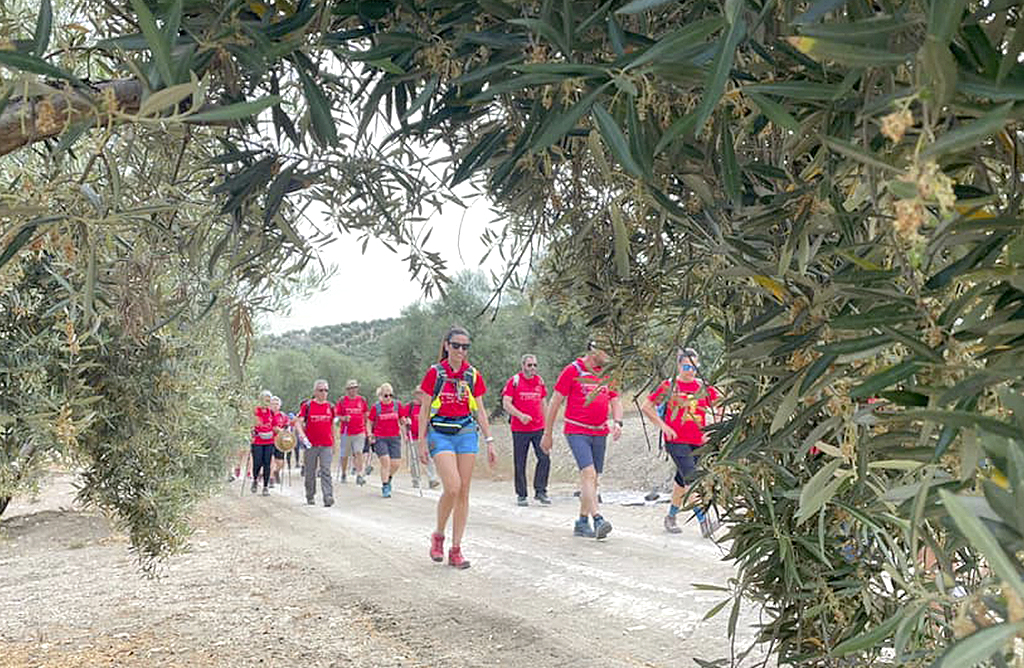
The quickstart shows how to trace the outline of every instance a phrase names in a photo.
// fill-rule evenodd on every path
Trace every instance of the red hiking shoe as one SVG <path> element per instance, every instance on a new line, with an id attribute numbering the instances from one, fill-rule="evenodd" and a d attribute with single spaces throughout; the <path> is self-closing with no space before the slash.
<path id="1" fill-rule="evenodd" d="M 433 561 L 438 562 L 442 562 L 444 558 L 444 552 L 443 543 L 445 538 L 443 534 L 431 533 L 431 539 L 430 556 Z"/>
<path id="2" fill-rule="evenodd" d="M 461 552 L 461 548 L 458 546 L 454 546 L 449 549 L 448 558 L 448 563 L 449 565 L 458 569 L 466 569 L 470 567 L 470 562 L 464 558 Z"/>

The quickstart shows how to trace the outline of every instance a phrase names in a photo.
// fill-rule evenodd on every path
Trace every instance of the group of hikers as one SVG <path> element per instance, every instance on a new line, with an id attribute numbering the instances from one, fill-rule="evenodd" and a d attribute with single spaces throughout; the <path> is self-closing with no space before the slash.
<path id="1" fill-rule="evenodd" d="M 429 556 L 436 562 L 444 561 L 444 545 L 449 520 L 452 526 L 447 564 L 462 570 L 471 564 L 460 551 L 468 517 L 470 485 L 481 436 L 491 465 L 497 460 L 491 426 L 481 398 L 487 389 L 483 376 L 468 360 L 471 341 L 468 330 L 452 326 L 441 340 L 438 362 L 428 367 L 409 404 L 399 403 L 389 382 L 379 386 L 372 406 L 359 393 L 359 382 L 348 380 L 345 395 L 334 404 L 328 399 L 329 385 L 323 378 L 315 381 L 312 395 L 293 416 L 281 413 L 281 400 L 264 390 L 255 414 L 251 452 L 252 493 L 256 493 L 261 475 L 264 495 L 279 477 L 291 447 L 277 448 L 281 433 L 294 434 L 301 453 L 307 503 L 314 506 L 318 478 L 324 505 L 333 506 L 332 463 L 335 425 L 340 437 L 340 482 L 354 474 L 356 484 L 363 485 L 372 471 L 370 452 L 377 455 L 383 498 L 391 497 L 393 477 L 401 465 L 403 440 L 416 450 L 409 453 L 414 486 L 420 486 L 419 463 L 426 469 L 430 487 L 443 486 L 436 510 L 436 524 L 430 538 Z M 513 441 L 514 481 L 517 505 L 529 506 L 526 472 L 529 452 L 532 448 L 537 460 L 533 479 L 534 499 L 544 505 L 552 504 L 547 492 L 554 425 L 563 408 L 564 434 L 579 470 L 579 515 L 573 526 L 574 536 L 605 539 L 613 525 L 600 513 L 599 477 L 603 471 L 608 437 L 617 442 L 623 428 L 623 408 L 618 392 L 603 371 L 610 357 L 598 340 L 589 342 L 585 353 L 563 368 L 550 395 L 532 354 L 522 355 L 521 369 L 507 380 L 502 391 L 502 406 L 509 416 Z M 666 532 L 680 533 L 677 516 L 696 474 L 699 451 L 704 442 L 704 428 L 718 419 L 719 392 L 698 379 L 699 359 L 695 349 L 679 349 L 675 376 L 663 381 L 644 399 L 640 410 L 661 431 L 665 450 L 676 466 L 671 502 L 663 522 Z M 714 528 L 697 501 L 693 510 L 706 537 Z"/>

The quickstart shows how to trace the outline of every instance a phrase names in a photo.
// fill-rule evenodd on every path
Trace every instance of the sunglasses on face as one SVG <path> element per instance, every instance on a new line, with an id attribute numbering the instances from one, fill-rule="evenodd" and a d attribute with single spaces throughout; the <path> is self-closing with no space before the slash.
<path id="1" fill-rule="evenodd" d="M 394 395 L 390 394 L 382 394 L 382 398 L 390 398 Z"/>
<path id="2" fill-rule="evenodd" d="M 469 350 L 471 344 L 469 343 L 450 342 L 449 344 L 451 348 L 456 349 Z"/>
<path id="3" fill-rule="evenodd" d="M 529 368 L 533 368 L 537 367 L 537 364 L 535 363 L 529 363 L 525 364 L 525 367 Z"/>
<path id="4" fill-rule="evenodd" d="M 689 364 L 685 363 L 680 365 L 680 370 L 685 371 L 694 371 L 696 370 L 696 366 Z"/>
<path id="5" fill-rule="evenodd" d="M 314 391 L 319 392 L 327 392 L 328 390 L 328 388 L 318 388 Z"/>

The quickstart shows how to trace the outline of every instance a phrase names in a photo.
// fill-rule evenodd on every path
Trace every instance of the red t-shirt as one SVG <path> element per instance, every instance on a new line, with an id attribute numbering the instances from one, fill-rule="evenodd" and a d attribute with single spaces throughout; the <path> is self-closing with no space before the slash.
<path id="1" fill-rule="evenodd" d="M 289 421 L 286 414 L 279 411 L 274 413 L 274 421 L 273 426 L 279 428 L 279 430 L 285 430 L 289 425 Z"/>
<path id="2" fill-rule="evenodd" d="M 389 403 L 378 402 L 374 404 L 370 409 L 369 415 L 368 419 L 372 422 L 372 432 L 375 437 L 388 438 L 399 437 L 400 433 L 399 423 L 399 419 L 403 410 L 400 402 L 393 401 Z M 380 407 L 379 413 L 378 406 Z"/>
<path id="3" fill-rule="evenodd" d="M 584 366 L 583 357 L 564 367 L 557 381 L 554 390 L 566 397 L 564 434 L 605 435 L 609 433 L 608 422 L 610 401 L 619 394 L 610 388 L 606 378 L 599 376 L 602 368 L 595 368 L 592 372 Z"/>
<path id="4" fill-rule="evenodd" d="M 329 402 L 319 402 L 311 399 L 300 409 L 300 416 L 305 422 L 304 431 L 311 445 L 323 447 L 333 447 L 333 430 L 334 406 Z"/>
<path id="5" fill-rule="evenodd" d="M 410 421 L 410 436 L 412 440 L 417 440 L 419 437 L 419 411 L 422 405 L 418 403 L 410 403 L 404 405 L 402 411 L 402 416 L 408 418 Z"/>
<path id="6" fill-rule="evenodd" d="M 708 385 L 706 393 L 701 392 L 702 384 L 695 380 L 687 383 L 677 379 L 677 392 L 667 399 L 663 419 L 678 435 L 672 442 L 699 446 L 704 444 L 704 436 L 702 430 L 706 423 L 706 412 L 718 398 L 719 394 L 714 387 Z M 653 403 L 657 405 L 670 388 L 670 380 L 664 380 L 659 387 L 647 397 Z"/>
<path id="7" fill-rule="evenodd" d="M 469 399 L 469 383 L 473 382 L 468 373 L 464 379 L 463 374 L 471 367 L 465 360 L 457 373 L 453 371 L 446 359 L 440 363 L 444 368 L 448 379 L 439 390 L 440 407 L 437 414 L 446 417 L 462 417 L 470 414 Z M 420 390 L 429 396 L 433 397 L 434 388 L 438 375 L 436 367 L 432 365 L 422 380 Z M 476 372 L 471 394 L 475 397 L 481 397 L 487 390 L 481 374 Z"/>
<path id="8" fill-rule="evenodd" d="M 518 417 L 512 416 L 510 420 L 511 431 L 518 432 L 530 432 L 543 430 L 545 425 L 543 410 L 543 400 L 547 395 L 546 386 L 541 376 L 536 374 L 529 380 L 522 373 L 518 373 L 509 379 L 504 388 L 502 395 L 512 397 L 512 406 L 530 416 L 531 420 L 524 424 Z"/>
<path id="9" fill-rule="evenodd" d="M 339 400 L 336 406 L 336 412 L 339 417 L 344 416 L 348 416 L 348 421 L 340 421 L 340 433 L 352 435 L 364 434 L 366 429 L 365 420 L 365 415 L 369 408 L 366 401 L 362 396 L 350 397 L 346 395 Z"/>
<path id="10" fill-rule="evenodd" d="M 272 445 L 274 442 L 274 412 L 270 407 L 256 406 L 254 413 L 256 420 L 256 424 L 253 429 L 253 445 Z"/>

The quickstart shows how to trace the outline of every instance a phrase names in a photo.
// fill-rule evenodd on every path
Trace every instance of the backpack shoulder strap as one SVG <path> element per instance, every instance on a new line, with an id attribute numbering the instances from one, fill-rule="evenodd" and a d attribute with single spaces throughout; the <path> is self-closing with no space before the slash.
<path id="1" fill-rule="evenodd" d="M 448 380 L 447 374 L 442 363 L 439 362 L 431 366 L 436 372 L 434 387 L 432 395 L 432 399 L 436 399 L 440 393 L 444 383 Z"/>

